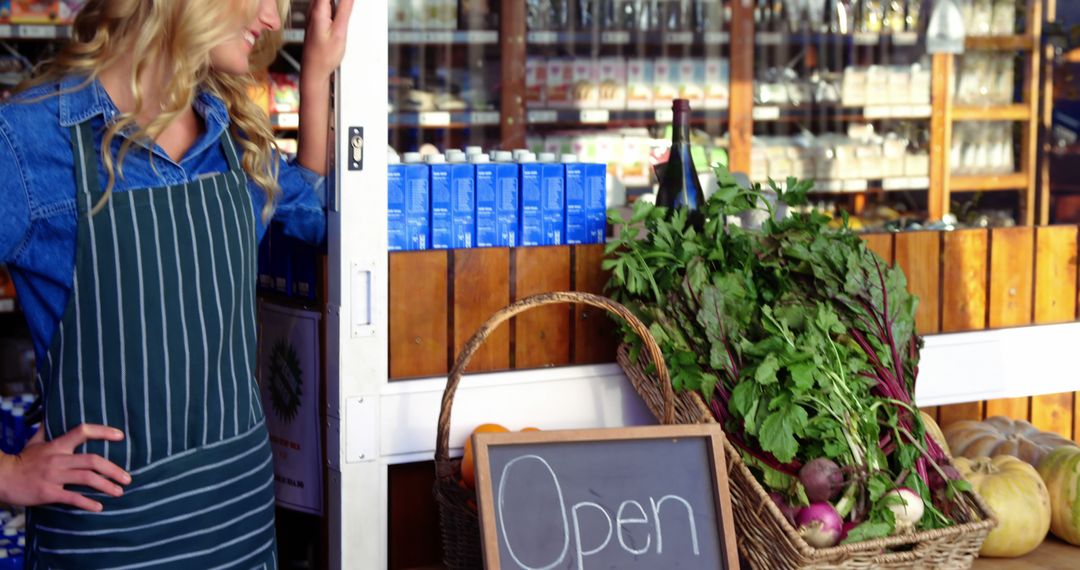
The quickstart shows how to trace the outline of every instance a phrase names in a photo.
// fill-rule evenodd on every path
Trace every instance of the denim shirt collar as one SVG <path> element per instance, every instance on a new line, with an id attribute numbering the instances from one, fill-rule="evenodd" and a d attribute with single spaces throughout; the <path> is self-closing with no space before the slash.
<path id="1" fill-rule="evenodd" d="M 88 82 L 86 76 L 70 76 L 60 81 L 59 108 L 59 120 L 62 127 L 70 127 L 100 116 L 107 123 L 121 114 L 99 80 L 93 79 Z M 221 99 L 200 87 L 193 103 L 193 108 L 202 118 L 205 124 L 206 132 L 189 152 L 188 156 L 195 154 L 204 146 L 214 145 L 229 126 L 228 113 L 224 103 Z"/>

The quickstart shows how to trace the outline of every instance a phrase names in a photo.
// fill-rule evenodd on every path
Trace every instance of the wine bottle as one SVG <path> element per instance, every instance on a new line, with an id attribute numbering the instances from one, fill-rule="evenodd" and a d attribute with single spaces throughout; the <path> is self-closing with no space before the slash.
<path id="1" fill-rule="evenodd" d="M 686 208 L 690 210 L 690 222 L 699 227 L 705 221 L 700 210 L 705 201 L 702 187 L 692 157 L 690 139 L 690 109 L 689 100 L 676 98 L 673 102 L 673 122 L 671 147 L 668 160 L 661 173 L 656 205 L 669 208 L 670 212 L 677 208 Z"/>

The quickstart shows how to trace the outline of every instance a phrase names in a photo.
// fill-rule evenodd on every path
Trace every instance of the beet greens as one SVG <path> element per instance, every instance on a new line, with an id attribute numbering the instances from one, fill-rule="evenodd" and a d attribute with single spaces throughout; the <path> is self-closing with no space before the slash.
<path id="1" fill-rule="evenodd" d="M 922 496 L 928 514 L 919 524 L 919 530 L 951 526 L 946 506 L 956 491 L 965 487 L 934 440 L 928 437 L 913 400 L 921 341 L 913 327 L 917 299 L 908 292 L 902 270 L 888 266 L 852 231 L 828 229 L 829 219 L 817 213 L 795 214 L 779 220 L 760 186 L 741 188 L 725 170 L 717 170 L 718 189 L 704 206 L 707 221 L 700 230 L 687 223 L 686 210 L 671 211 L 638 202 L 629 221 L 610 215 L 620 237 L 609 244 L 604 268 L 613 271 L 608 291 L 645 321 L 664 353 L 675 390 L 697 390 L 765 486 L 802 505 L 809 503 L 796 475 L 803 464 L 822 457 L 837 463 L 846 475 L 843 510 L 849 522 L 858 522 L 845 539 L 850 542 L 888 535 L 897 530 L 888 492 L 903 485 Z M 804 205 L 811 182 L 788 179 L 785 189 L 771 185 L 776 204 Z M 725 225 L 726 218 L 755 207 L 770 214 L 759 231 Z M 629 330 L 626 339 L 636 351 L 640 343 Z"/>

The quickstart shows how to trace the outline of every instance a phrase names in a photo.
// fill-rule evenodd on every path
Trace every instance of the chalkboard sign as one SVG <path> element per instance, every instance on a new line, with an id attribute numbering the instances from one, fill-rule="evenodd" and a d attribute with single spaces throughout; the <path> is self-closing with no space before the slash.
<path id="1" fill-rule="evenodd" d="M 738 569 L 722 435 L 719 426 L 689 425 L 595 430 L 474 434 L 479 505 L 485 561 L 487 569 L 527 570 L 650 569 Z"/>

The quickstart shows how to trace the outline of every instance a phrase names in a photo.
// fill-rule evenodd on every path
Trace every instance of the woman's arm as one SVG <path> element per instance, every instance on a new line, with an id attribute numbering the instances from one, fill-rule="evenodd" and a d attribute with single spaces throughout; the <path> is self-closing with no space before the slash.
<path id="1" fill-rule="evenodd" d="M 0 173 L 4 173 L 0 178 L 0 220 L 4 220 L 0 227 L 0 264 L 12 262 L 16 252 L 26 239 L 29 230 L 30 220 L 29 198 L 28 191 L 5 121 L 0 117 Z"/>
<path id="2" fill-rule="evenodd" d="M 330 83 L 333 74 L 343 59 L 346 43 L 349 20 L 355 0 L 340 0 L 335 14 L 330 0 L 314 0 L 309 13 L 301 71 L 300 93 L 301 97 L 298 163 L 311 171 L 325 176 L 327 168 L 327 152 L 330 106 Z"/>

